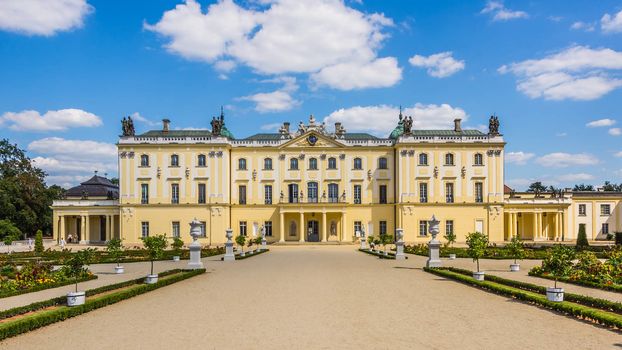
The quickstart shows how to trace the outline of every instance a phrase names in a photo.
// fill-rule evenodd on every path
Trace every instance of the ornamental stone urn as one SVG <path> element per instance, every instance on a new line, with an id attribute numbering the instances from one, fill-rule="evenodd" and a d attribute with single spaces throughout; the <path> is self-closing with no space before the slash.
<path id="1" fill-rule="evenodd" d="M 225 254 L 223 260 L 226 261 L 234 261 L 235 259 L 235 255 L 233 251 L 233 246 L 234 244 L 232 240 L 233 235 L 233 231 L 229 228 L 230 229 L 226 229 L 226 235 L 227 241 L 225 244 Z"/>
<path id="2" fill-rule="evenodd" d="M 188 269 L 199 269 L 203 268 L 203 264 L 201 260 L 201 246 L 197 239 L 201 234 L 201 223 L 195 218 L 190 224 L 191 228 L 190 230 L 190 234 L 193 238 L 193 242 L 189 245 L 190 255 L 190 259 L 188 265 Z"/>
<path id="3" fill-rule="evenodd" d="M 395 259 L 398 260 L 405 260 L 406 258 L 404 254 L 404 246 L 403 233 L 403 229 L 401 228 L 397 228 L 396 231 L 396 244 L 395 242 L 396 248 L 396 252 Z"/>
<path id="4" fill-rule="evenodd" d="M 427 268 L 441 267 L 442 265 L 440 258 L 440 250 L 441 242 L 435 238 L 440 233 L 439 224 L 440 222 L 433 216 L 429 222 L 429 226 L 428 231 L 432 237 L 428 244 L 429 250 L 429 257 L 426 263 Z"/>

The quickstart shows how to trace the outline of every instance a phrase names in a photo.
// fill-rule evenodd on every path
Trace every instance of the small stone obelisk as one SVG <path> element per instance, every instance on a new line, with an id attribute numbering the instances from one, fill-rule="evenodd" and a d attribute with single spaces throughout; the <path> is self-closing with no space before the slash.
<path id="1" fill-rule="evenodd" d="M 189 245 L 190 255 L 190 259 L 188 265 L 188 269 L 200 269 L 204 267 L 201 258 L 201 245 L 197 240 L 200 235 L 201 237 L 201 223 L 195 218 L 190 224 L 191 228 L 190 230 L 190 234 L 193 238 L 193 242 Z"/>
<path id="2" fill-rule="evenodd" d="M 440 250 L 441 242 L 436 239 L 436 235 L 438 235 L 440 231 L 439 226 L 439 221 L 433 215 L 431 220 L 429 222 L 429 226 L 428 230 L 432 237 L 428 244 L 429 250 L 429 257 L 426 263 L 427 268 L 436 267 L 441 267 L 442 265 L 440 258 Z"/>
<path id="3" fill-rule="evenodd" d="M 398 260 L 405 260 L 406 258 L 404 254 L 404 246 L 403 233 L 403 229 L 401 228 L 397 228 L 396 231 L 396 244 L 395 242 L 396 248 L 396 252 L 395 259 Z"/>
<path id="4" fill-rule="evenodd" d="M 226 261 L 234 261 L 235 259 L 235 255 L 233 251 L 233 246 L 234 244 L 232 240 L 233 234 L 233 230 L 229 228 L 230 229 L 226 229 L 226 236 L 227 240 L 225 244 L 225 254 L 223 260 Z"/>

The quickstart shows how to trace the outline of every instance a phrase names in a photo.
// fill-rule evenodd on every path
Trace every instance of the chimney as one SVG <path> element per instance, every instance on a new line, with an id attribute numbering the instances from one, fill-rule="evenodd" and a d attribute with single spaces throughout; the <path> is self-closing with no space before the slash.
<path id="1" fill-rule="evenodd" d="M 289 133 L 290 127 L 290 122 L 284 122 L 283 125 L 284 128 L 287 133 Z"/>
<path id="2" fill-rule="evenodd" d="M 461 119 L 457 118 L 458 119 L 454 119 L 454 131 L 457 132 L 462 132 L 461 125 Z"/>
<path id="3" fill-rule="evenodd" d="M 163 127 L 162 131 L 165 133 L 167 133 L 169 130 L 170 120 L 168 119 L 163 119 L 162 121 Z"/>

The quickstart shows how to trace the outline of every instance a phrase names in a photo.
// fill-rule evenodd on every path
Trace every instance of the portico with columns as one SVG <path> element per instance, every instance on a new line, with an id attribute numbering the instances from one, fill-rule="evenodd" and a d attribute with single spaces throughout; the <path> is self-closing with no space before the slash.
<path id="1" fill-rule="evenodd" d="M 352 233 L 348 231 L 347 216 L 346 211 L 342 208 L 316 206 L 299 208 L 283 207 L 279 209 L 279 234 L 278 243 L 295 242 L 343 242 L 352 241 Z"/>
<path id="2" fill-rule="evenodd" d="M 509 240 L 513 237 L 518 237 L 524 240 L 539 241 L 557 241 L 568 240 L 569 220 L 571 198 L 569 194 L 549 194 L 543 195 L 532 193 L 514 193 L 505 199 L 504 217 L 505 227 L 505 240 Z"/>

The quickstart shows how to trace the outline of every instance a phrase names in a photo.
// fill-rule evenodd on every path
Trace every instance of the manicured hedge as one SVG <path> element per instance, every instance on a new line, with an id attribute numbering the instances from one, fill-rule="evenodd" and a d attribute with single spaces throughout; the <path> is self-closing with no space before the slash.
<path id="1" fill-rule="evenodd" d="M 264 249 L 266 250 L 260 250 L 259 252 L 255 252 L 252 254 L 248 254 L 248 252 L 245 252 L 245 256 L 241 256 L 240 254 L 235 254 L 235 260 L 243 260 L 247 258 L 262 254 L 269 251 L 269 249 Z M 224 257 L 222 257 L 221 260 L 224 260 Z"/>
<path id="2" fill-rule="evenodd" d="M 28 289 L 9 291 L 0 294 L 0 299 L 3 298 L 19 295 L 35 292 L 52 288 L 55 288 L 73 284 L 74 284 L 76 280 L 68 279 L 63 281 L 49 284 L 40 284 Z M 96 279 L 99 278 L 95 275 L 91 275 L 86 277 L 85 277 L 78 280 L 78 283 Z"/>
<path id="3" fill-rule="evenodd" d="M 598 308 L 606 311 L 610 311 L 622 314 L 622 303 L 610 301 L 605 299 L 598 298 L 577 294 L 565 292 L 563 298 L 567 301 L 576 303 L 591 307 Z M 524 282 L 504 278 L 492 275 L 486 275 L 486 280 L 497 283 L 544 295 L 546 295 L 546 287 Z M 472 276 L 472 271 L 450 267 L 443 268 L 438 268 L 454 272 L 467 276 Z"/>
<path id="4" fill-rule="evenodd" d="M 600 310 L 566 301 L 560 302 L 551 302 L 547 300 L 546 296 L 504 285 L 490 281 L 478 281 L 470 276 L 440 268 L 430 268 L 424 267 L 424 271 L 461 282 L 473 286 L 478 287 L 487 291 L 513 298 L 566 314 L 572 315 L 579 318 L 588 319 L 599 324 L 618 329 L 622 329 L 622 316 L 609 312 Z"/>
<path id="5" fill-rule="evenodd" d="M 610 285 L 593 282 L 590 281 L 574 280 L 564 277 L 558 279 L 558 281 L 566 283 L 578 285 L 593 288 L 620 293 L 622 293 L 622 285 L 612 284 Z M 548 275 L 544 274 L 533 273 L 532 271 L 529 271 L 528 275 L 535 277 L 546 278 L 544 279 L 554 280 L 554 278 Z"/>
<path id="6" fill-rule="evenodd" d="M 379 253 L 368 249 L 359 249 L 359 251 L 372 255 L 377 256 L 382 259 L 395 259 L 395 253 L 388 252 L 388 255 L 385 256 L 383 252 Z"/>
<path id="7" fill-rule="evenodd" d="M 7 338 L 23 333 L 97 309 L 147 292 L 156 289 L 175 283 L 200 274 L 204 273 L 206 269 L 199 269 L 195 270 L 185 270 L 168 278 L 160 279 L 156 284 L 139 284 L 143 278 L 103 287 L 93 290 L 87 291 L 87 295 L 91 295 L 96 291 L 100 293 L 114 289 L 126 287 L 133 284 L 137 284 L 135 287 L 125 289 L 99 297 L 94 297 L 91 299 L 87 299 L 84 305 L 76 306 L 72 307 L 62 306 L 56 309 L 36 313 L 15 320 L 0 324 L 0 341 Z M 51 306 L 60 305 L 66 301 L 66 297 L 58 297 L 47 301 L 35 303 L 27 306 L 11 309 L 0 313 L 0 319 L 2 319 Z M 160 274 L 160 276 L 173 274 L 179 271 Z"/>
<path id="8" fill-rule="evenodd" d="M 502 260 L 514 260 L 507 250 L 499 246 L 491 246 L 487 248 L 483 259 Z M 540 260 L 545 258 L 547 251 L 552 246 L 533 247 L 535 246 L 525 246 L 525 256 L 522 260 Z M 441 247 L 440 252 L 440 257 L 449 257 L 449 254 L 455 254 L 457 258 L 469 258 L 465 248 L 455 247 Z M 405 253 L 423 256 L 428 256 L 429 253 L 427 245 L 421 244 L 416 245 L 409 245 L 405 246 Z M 605 252 L 611 248 L 604 246 L 591 246 L 584 249 L 595 253 L 598 258 L 605 258 Z"/>

